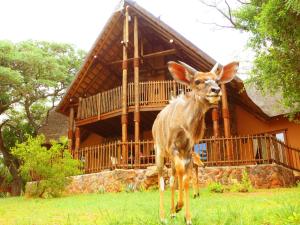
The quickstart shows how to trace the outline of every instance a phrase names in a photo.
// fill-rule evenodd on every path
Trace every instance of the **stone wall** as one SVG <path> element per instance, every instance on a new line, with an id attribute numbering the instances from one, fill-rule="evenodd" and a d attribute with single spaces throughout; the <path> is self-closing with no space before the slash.
<path id="1" fill-rule="evenodd" d="M 123 190 L 130 185 L 135 188 L 144 188 L 146 189 L 157 186 L 157 174 L 155 165 L 144 169 L 139 169 L 135 170 L 131 169 L 127 170 L 122 169 L 118 169 L 111 171 L 103 171 L 99 173 L 88 174 L 71 177 L 72 180 L 66 189 L 66 193 L 69 194 L 90 193 L 97 192 L 101 189 L 107 192 L 118 192 Z M 220 182 L 225 185 L 234 183 L 237 181 L 241 181 L 242 177 L 243 171 L 246 170 L 252 183 L 255 188 L 268 188 L 289 187 L 295 185 L 295 178 L 292 170 L 286 168 L 275 164 L 268 165 L 264 165 L 220 167 L 213 167 L 199 168 L 199 182 L 201 186 L 205 186 L 212 182 Z M 170 169 L 165 169 L 164 177 L 167 185 L 168 185 L 170 174 Z"/>

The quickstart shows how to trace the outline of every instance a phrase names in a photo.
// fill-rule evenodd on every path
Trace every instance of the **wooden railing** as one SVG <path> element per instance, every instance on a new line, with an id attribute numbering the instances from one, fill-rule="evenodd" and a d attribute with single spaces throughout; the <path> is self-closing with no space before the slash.
<path id="1" fill-rule="evenodd" d="M 206 166 L 232 166 L 258 164 L 276 163 L 292 169 L 300 171 L 300 150 L 288 146 L 278 140 L 274 137 L 269 135 L 263 136 L 250 136 L 240 137 L 203 139 L 199 144 L 195 145 L 194 149 L 200 156 Z M 155 155 L 153 145 L 153 141 L 127 142 L 123 143 L 119 141 L 82 148 L 73 153 L 74 158 L 81 160 L 84 165 L 84 169 L 86 173 L 96 172 L 107 169 L 124 168 L 143 168 L 155 164 Z"/>
<path id="2" fill-rule="evenodd" d="M 86 98 L 79 98 L 79 103 L 78 108 L 77 119 L 84 119 L 97 116 L 100 118 L 102 114 L 115 111 L 121 109 L 122 105 L 122 86 L 117 87 L 112 89 Z M 184 85 L 177 83 L 174 81 L 168 80 L 170 81 L 159 81 L 139 82 L 139 97 L 140 105 L 145 107 L 150 106 L 162 106 L 166 105 L 172 96 L 176 96 L 182 92 L 188 91 L 188 87 Z M 134 89 L 134 83 L 128 83 L 127 106 L 134 106 L 135 102 Z"/>
<path id="3" fill-rule="evenodd" d="M 274 136 L 268 135 L 263 135 L 259 136 L 250 136 L 240 137 L 222 138 L 204 139 L 196 146 L 195 150 L 199 152 L 202 159 L 209 166 L 235 165 L 271 163 L 272 162 L 283 165 L 292 169 L 300 170 L 300 150 L 291 147 L 286 145 L 278 140 Z"/>
<path id="4" fill-rule="evenodd" d="M 92 146 L 81 148 L 77 151 L 73 151 L 73 157 L 82 161 L 84 166 L 85 173 L 90 173 L 108 169 L 123 168 L 141 168 L 149 166 L 155 164 L 155 156 L 153 144 L 153 141 L 149 141 L 141 141 L 137 143 L 132 141 L 123 143 L 119 141 L 116 141 L 99 145 Z M 123 149 L 127 152 L 124 155 Z M 137 147 L 139 149 L 136 151 Z"/>

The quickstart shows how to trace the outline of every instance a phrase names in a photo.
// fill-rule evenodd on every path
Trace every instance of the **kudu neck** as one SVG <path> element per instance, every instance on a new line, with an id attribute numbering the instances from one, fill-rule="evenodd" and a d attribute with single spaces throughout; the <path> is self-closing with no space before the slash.
<path id="1" fill-rule="evenodd" d="M 188 93 L 187 94 L 189 98 L 189 99 L 193 105 L 195 109 L 195 111 L 199 111 L 197 112 L 204 114 L 211 108 L 211 104 L 205 99 L 205 96 L 202 96 L 198 95 L 193 91 L 192 91 Z"/>

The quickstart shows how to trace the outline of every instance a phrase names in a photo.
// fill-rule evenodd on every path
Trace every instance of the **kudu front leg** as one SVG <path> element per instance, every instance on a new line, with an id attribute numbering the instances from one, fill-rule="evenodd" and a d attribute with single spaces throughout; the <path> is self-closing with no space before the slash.
<path id="1" fill-rule="evenodd" d="M 192 178 L 193 184 L 193 197 L 196 198 L 200 196 L 199 191 L 199 185 L 198 170 L 198 166 L 196 165 L 194 165 L 195 173 L 195 179 Z"/>
<path id="2" fill-rule="evenodd" d="M 189 182 L 191 175 L 191 168 L 187 168 L 186 172 L 183 177 L 183 181 L 185 196 L 185 217 L 186 223 L 187 225 L 191 225 L 192 224 L 191 219 L 190 207 L 189 194 Z"/>
<path id="3" fill-rule="evenodd" d="M 174 161 L 176 173 L 176 175 L 178 178 L 178 201 L 175 208 L 176 213 L 178 213 L 182 208 L 184 204 L 183 201 L 183 183 L 184 167 L 184 161 L 177 155 L 174 156 Z"/>

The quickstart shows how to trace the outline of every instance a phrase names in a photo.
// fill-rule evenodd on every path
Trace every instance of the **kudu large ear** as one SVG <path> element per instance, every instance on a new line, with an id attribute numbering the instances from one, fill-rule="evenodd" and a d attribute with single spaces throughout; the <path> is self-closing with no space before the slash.
<path id="1" fill-rule="evenodd" d="M 222 68 L 220 72 L 217 72 L 218 78 L 218 83 L 222 84 L 230 82 L 235 76 L 237 72 L 239 66 L 239 62 L 233 62 L 226 65 Z"/>
<path id="2" fill-rule="evenodd" d="M 171 62 L 168 62 L 168 68 L 172 76 L 176 81 L 186 85 L 189 85 L 194 75 L 197 71 L 198 70 L 196 70 L 190 66 L 182 62 L 177 63 L 173 61 L 169 61 Z"/>

